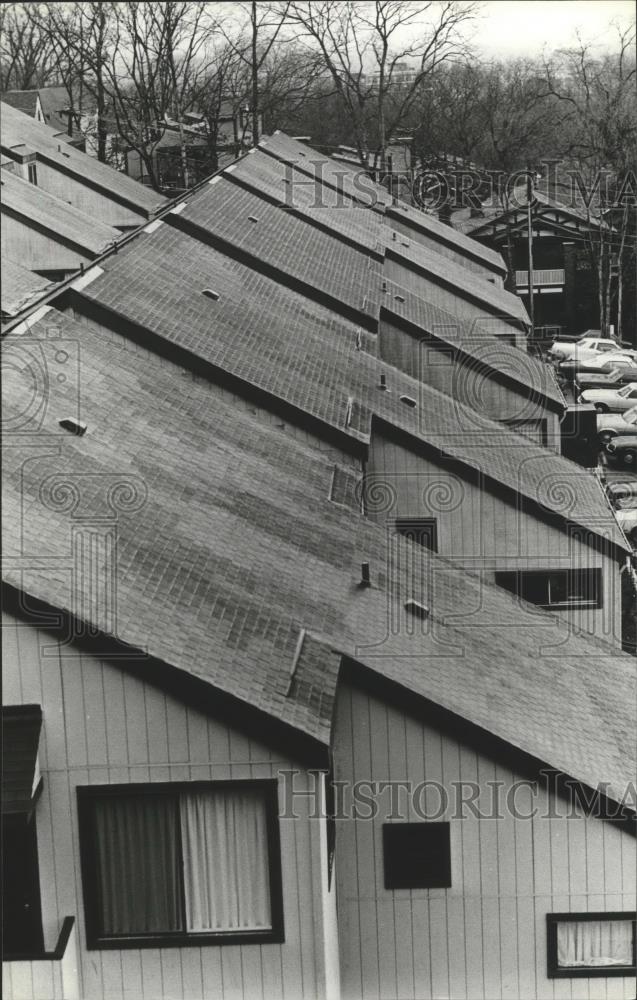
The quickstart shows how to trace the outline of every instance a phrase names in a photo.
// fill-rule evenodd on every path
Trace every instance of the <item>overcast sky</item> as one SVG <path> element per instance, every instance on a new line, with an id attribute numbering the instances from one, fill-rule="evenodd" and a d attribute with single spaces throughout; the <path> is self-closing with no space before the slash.
<path id="1" fill-rule="evenodd" d="M 535 55 L 546 49 L 567 47 L 575 41 L 575 31 L 579 29 L 583 38 L 601 45 L 608 44 L 613 38 L 612 22 L 616 21 L 624 28 L 635 22 L 635 3 L 631 0 L 485 0 L 482 13 L 471 29 L 472 41 L 491 57 L 508 54 L 519 55 Z"/>

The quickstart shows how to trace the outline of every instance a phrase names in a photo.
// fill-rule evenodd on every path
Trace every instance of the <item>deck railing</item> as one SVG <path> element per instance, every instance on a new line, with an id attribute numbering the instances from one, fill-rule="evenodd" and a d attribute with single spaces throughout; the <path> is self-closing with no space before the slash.
<path id="1" fill-rule="evenodd" d="M 533 269 L 533 283 L 535 287 L 563 286 L 565 282 L 565 269 Z M 516 288 L 528 287 L 528 270 L 515 271 Z"/>

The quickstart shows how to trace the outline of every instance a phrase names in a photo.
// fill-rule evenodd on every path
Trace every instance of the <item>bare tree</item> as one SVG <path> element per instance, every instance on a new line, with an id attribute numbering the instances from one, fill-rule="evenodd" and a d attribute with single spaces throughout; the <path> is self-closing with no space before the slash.
<path id="1" fill-rule="evenodd" d="M 252 124 L 252 144 L 256 145 L 259 141 L 262 112 L 260 105 L 260 77 L 269 59 L 275 43 L 283 41 L 282 30 L 290 6 L 289 2 L 278 4 L 253 0 L 233 4 L 233 15 L 229 17 L 222 14 L 218 15 L 217 26 L 238 59 L 244 66 L 249 78 L 250 109 Z M 216 5 L 222 11 L 225 5 Z"/>
<path id="2" fill-rule="evenodd" d="M 475 15 L 478 5 L 450 0 L 441 4 L 430 2 L 418 3 L 405 0 L 376 0 L 369 2 L 315 0 L 311 3 L 292 1 L 284 12 L 288 22 L 296 25 L 311 46 L 318 48 L 336 91 L 351 123 L 352 135 L 362 165 L 385 168 L 387 147 L 407 120 L 416 100 L 436 69 L 443 63 L 459 57 L 465 48 L 460 29 Z"/>
<path id="3" fill-rule="evenodd" d="M 582 199 L 589 221 L 596 224 L 589 227 L 588 248 L 596 281 L 601 329 L 607 334 L 614 320 L 618 331 L 622 331 L 625 287 L 632 289 L 632 307 L 634 311 L 635 285 L 635 173 L 637 161 L 637 108 L 635 54 L 635 28 L 619 30 L 616 51 L 597 56 L 592 45 L 580 39 L 574 48 L 560 51 L 553 60 L 544 60 L 544 72 L 548 90 L 567 111 L 564 133 L 566 149 L 571 164 L 577 171 Z"/>
<path id="4" fill-rule="evenodd" d="M 42 31 L 39 23 L 29 16 L 30 4 L 9 3 L 0 7 L 0 89 L 4 91 L 12 89 L 19 90 L 30 90 L 39 88 L 55 81 L 57 77 L 57 58 L 48 33 Z"/>

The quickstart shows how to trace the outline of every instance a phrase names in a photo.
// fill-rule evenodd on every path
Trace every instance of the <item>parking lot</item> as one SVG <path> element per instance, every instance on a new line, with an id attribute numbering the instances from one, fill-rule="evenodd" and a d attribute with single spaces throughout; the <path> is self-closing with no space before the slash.
<path id="1" fill-rule="evenodd" d="M 629 444 L 629 440 L 620 432 L 619 436 L 612 439 L 617 449 L 617 442 L 624 440 L 624 450 L 627 460 L 619 454 L 614 458 L 606 449 L 600 439 L 597 454 L 597 468 L 601 479 L 606 484 L 609 500 L 616 511 L 620 523 L 627 537 L 637 550 L 637 527 L 633 513 L 637 508 L 637 464 L 633 451 L 630 455 L 626 448 L 632 448 L 634 444 Z M 559 384 L 568 406 L 573 408 L 580 400 L 581 391 L 575 371 L 566 378 L 562 377 L 557 359 L 551 359 L 548 354 L 543 354 L 543 361 L 552 366 L 558 377 Z M 606 412 L 620 420 L 624 414 L 613 409 L 611 403 L 611 408 Z M 634 488 L 623 489 L 616 494 L 614 488 L 621 484 L 633 484 Z M 626 379 L 634 380 L 626 372 Z M 585 431 L 581 441 L 587 440 Z M 594 462 L 592 455 L 589 461 Z M 620 381 L 619 388 L 623 385 Z"/>

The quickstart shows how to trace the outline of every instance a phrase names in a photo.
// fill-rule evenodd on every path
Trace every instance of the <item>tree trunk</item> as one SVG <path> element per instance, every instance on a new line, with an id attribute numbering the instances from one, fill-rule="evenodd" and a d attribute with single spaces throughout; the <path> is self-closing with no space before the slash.
<path id="1" fill-rule="evenodd" d="M 257 9 L 256 0 L 252 0 L 252 54 L 251 67 L 252 101 L 252 146 L 255 148 L 259 141 L 259 107 L 258 72 L 258 46 Z"/>

